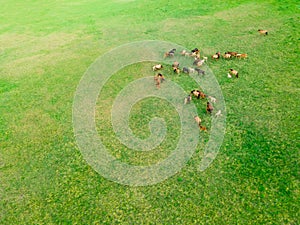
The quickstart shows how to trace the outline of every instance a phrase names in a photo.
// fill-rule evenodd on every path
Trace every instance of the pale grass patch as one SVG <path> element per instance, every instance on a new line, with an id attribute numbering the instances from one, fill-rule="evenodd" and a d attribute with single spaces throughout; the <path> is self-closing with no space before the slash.
<path id="1" fill-rule="evenodd" d="M 51 51 L 56 50 L 65 46 L 73 41 L 77 40 L 77 35 L 68 33 L 54 33 L 44 36 L 38 36 L 26 34 L 10 34 L 8 33 L 0 36 L 0 42 L 1 50 L 7 50 L 11 49 L 15 50 L 16 56 L 28 55 L 34 53 L 44 50 L 45 51 Z"/>
<path id="2" fill-rule="evenodd" d="M 173 18 L 169 18 L 161 22 L 157 27 L 161 27 L 166 32 L 173 32 L 177 34 L 179 32 L 185 34 L 198 30 L 198 33 L 206 34 L 205 30 L 216 30 L 216 25 L 215 23 L 221 20 L 231 23 L 236 25 L 238 30 L 242 29 L 243 31 L 248 32 L 255 32 L 258 28 L 252 26 L 256 24 L 256 20 L 252 21 L 252 19 L 245 27 L 245 23 L 244 19 L 262 17 L 263 13 L 268 9 L 268 4 L 258 4 L 251 3 L 243 5 L 231 9 L 218 12 L 212 15 L 198 16 L 190 15 L 189 17 L 178 19 Z M 274 24 L 274 19 L 271 19 L 272 20 Z M 268 23 L 270 21 L 265 21 Z M 242 26 L 242 28 L 239 27 Z"/>
<path id="3" fill-rule="evenodd" d="M 78 42 L 78 37 L 76 34 L 58 33 L 54 33 L 43 37 L 33 36 L 34 35 L 6 34 L 0 36 L 0 46 L 2 46 L 0 50 L 1 54 L 3 58 L 0 63 L 2 71 L 1 72 L 3 76 L 9 76 L 19 77 L 24 75 L 33 74 L 42 74 L 45 67 L 54 66 L 59 62 L 63 61 L 67 59 L 73 58 L 77 56 L 74 52 L 72 47 L 77 40 Z"/>
<path id="4" fill-rule="evenodd" d="M 119 3 L 125 3 L 137 1 L 135 0 L 115 0 L 112 2 Z"/>
<path id="5" fill-rule="evenodd" d="M 42 143 L 48 140 L 49 142 L 49 137 L 54 137 L 61 136 L 61 132 L 58 125 L 56 121 L 50 117 L 51 116 L 40 109 L 32 109 L 34 108 L 22 113 L 22 119 L 18 122 L 13 124 L 10 129 L 11 129 L 16 139 L 23 140 L 23 141 L 33 143 Z"/>
<path id="6" fill-rule="evenodd" d="M 215 13 L 212 17 L 214 18 L 221 19 L 229 21 L 232 21 L 240 19 L 244 17 L 244 18 L 248 18 L 250 16 L 254 17 L 259 16 L 261 16 L 261 12 L 263 8 L 267 7 L 267 5 L 266 4 L 262 4 L 250 3 L 248 4 L 244 4 L 237 7 L 222 11 Z"/>
<path id="7" fill-rule="evenodd" d="M 57 63 L 62 59 L 63 59 L 67 56 L 66 55 L 62 53 L 53 53 L 49 54 L 41 54 L 17 59 L 6 63 L 3 67 L 3 75 L 6 76 L 11 77 L 11 76 L 15 77 L 19 77 L 23 75 L 33 74 L 37 75 L 41 75 L 45 72 L 44 67 L 45 65 L 49 66 L 53 66 Z"/>

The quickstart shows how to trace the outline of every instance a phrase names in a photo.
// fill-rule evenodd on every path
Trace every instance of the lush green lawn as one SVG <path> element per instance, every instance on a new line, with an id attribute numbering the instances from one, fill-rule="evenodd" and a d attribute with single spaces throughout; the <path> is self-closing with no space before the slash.
<path id="1" fill-rule="evenodd" d="M 25 1 L 1 1 L 0 14 L 0 224 L 203 224 L 299 224 L 299 113 L 299 9 L 299 4 L 295 1 L 208 1 L 128 1 L 124 0 L 102 1 L 39 1 L 29 0 Z M 183 170 L 164 182 L 152 186 L 138 187 L 123 186 L 105 179 L 88 165 L 81 154 L 74 137 L 72 121 L 72 107 L 75 91 L 82 76 L 92 62 L 100 55 L 122 44 L 141 40 L 159 40 L 170 41 L 191 49 L 198 46 L 206 57 L 218 51 L 236 51 L 249 54 L 246 60 L 208 60 L 208 65 L 218 80 L 223 92 L 227 108 L 226 132 L 223 144 L 217 157 L 208 169 L 201 173 L 196 170 L 209 134 L 203 134 L 195 154 Z M 157 162 L 168 155 L 174 147 L 179 134 L 179 125 L 177 113 L 166 103 L 149 99 L 139 102 L 132 110 L 130 125 L 136 135 L 143 138 L 149 136 L 148 125 L 150 117 L 162 115 L 171 130 L 162 146 L 153 152 L 134 154 L 117 142 L 110 124 L 110 107 L 119 90 L 135 79 L 154 74 L 151 70 L 152 63 L 145 62 L 129 66 L 120 71 L 109 80 L 97 104 L 96 123 L 101 140 L 110 148 L 113 155 L 125 162 L 143 165 Z M 169 72 L 168 78 L 178 83 L 188 92 L 194 81 L 182 75 L 173 75 Z M 204 114 L 205 101 L 196 102 L 198 113 L 205 119 L 206 126 L 210 127 L 210 118 Z M 236 68 L 240 73 L 240 79 L 227 79 L 228 68 Z M 269 30 L 269 36 L 262 36 L 257 33 L 258 28 Z"/>

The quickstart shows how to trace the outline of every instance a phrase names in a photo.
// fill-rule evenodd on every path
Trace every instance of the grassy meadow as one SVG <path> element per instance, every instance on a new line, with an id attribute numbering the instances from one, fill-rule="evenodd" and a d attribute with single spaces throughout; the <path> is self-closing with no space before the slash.
<path id="1" fill-rule="evenodd" d="M 103 1 L 82 0 L 42 1 L 6 1 L 0 0 L 0 205 L 0 224 L 232 224 L 299 224 L 299 148 L 300 116 L 299 97 L 300 78 L 299 67 L 299 1 L 280 1 L 270 0 L 262 1 L 234 0 L 172 1 L 121 0 Z M 207 64 L 217 78 L 224 96 L 227 114 L 224 141 L 214 162 L 203 172 L 196 171 L 205 145 L 210 134 L 202 133 L 195 153 L 188 163 L 180 172 L 159 184 L 141 187 L 132 187 L 118 184 L 104 178 L 88 165 L 77 146 L 72 123 L 72 106 L 77 86 L 88 67 L 101 55 L 123 44 L 144 40 L 158 40 L 174 42 L 190 50 L 198 46 L 202 54 L 209 57 Z M 164 118 L 169 130 L 163 144 L 153 151 L 138 153 L 131 151 L 118 142 L 111 125 L 110 110 L 114 99 L 121 89 L 136 79 L 153 75 L 153 62 L 143 62 L 128 66 L 119 71 L 108 80 L 97 101 L 96 118 L 97 130 L 102 141 L 117 159 L 131 164 L 148 165 L 158 162 L 167 156 L 176 145 L 180 132 L 179 118 L 175 110 L 166 102 L 150 98 L 138 102 L 132 109 L 130 117 L 130 128 L 139 138 L 146 138 L 150 133 L 148 126 L 150 119 L 158 115 Z M 195 87 L 194 81 L 183 74 L 177 75 L 166 71 L 166 77 L 182 86 L 187 92 Z M 248 54 L 248 58 L 227 60 L 223 59 L 212 61 L 210 56 L 217 52 L 234 51 Z M 205 114 L 205 101 L 195 101 L 199 115 L 205 120 L 205 125 L 210 129 L 210 117 Z M 240 74 L 238 79 L 228 79 L 227 74 L 229 68 L 235 68 Z M 268 29 L 269 35 L 263 36 L 258 33 L 257 29 Z"/>

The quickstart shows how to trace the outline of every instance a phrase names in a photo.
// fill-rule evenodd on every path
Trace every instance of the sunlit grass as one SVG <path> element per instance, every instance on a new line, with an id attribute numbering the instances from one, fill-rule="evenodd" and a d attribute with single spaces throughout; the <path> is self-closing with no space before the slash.
<path id="1" fill-rule="evenodd" d="M 299 224 L 299 190 L 298 155 L 299 143 L 299 80 L 298 63 L 299 51 L 297 47 L 299 35 L 297 2 L 289 1 L 282 2 L 272 1 L 257 2 L 245 1 L 172 1 L 59 1 L 30 1 L 22 2 L 10 1 L 2 4 L 0 10 L 0 218 L 0 224 L 202 224 Z M 236 51 L 249 54 L 247 59 L 208 61 L 208 65 L 218 80 L 226 102 L 227 121 L 225 138 L 217 158 L 207 170 L 201 173 L 197 170 L 209 134 L 202 134 L 196 152 L 186 166 L 178 174 L 155 186 L 133 188 L 120 185 L 107 180 L 93 170 L 83 158 L 76 144 L 72 124 L 72 106 L 74 94 L 81 77 L 89 66 L 97 57 L 115 47 L 133 41 L 150 39 L 171 41 L 190 49 L 197 47 L 208 57 L 218 51 Z M 130 127 L 137 136 L 144 138 L 149 134 L 148 124 L 150 119 L 158 115 L 164 117 L 170 131 L 161 146 L 152 152 L 138 153 L 124 147 L 116 138 L 111 126 L 110 109 L 118 91 L 134 80 L 146 76 L 153 76 L 152 63 L 138 63 L 127 67 L 112 76 L 105 86 L 97 102 L 96 113 L 97 130 L 102 141 L 116 158 L 132 164 L 152 164 L 165 158 L 176 145 L 180 126 L 176 111 L 165 102 L 146 99 L 134 105 L 130 117 Z M 166 76 L 179 84 L 188 92 L 195 87 L 195 83 L 185 75 L 175 75 L 165 70 Z M 203 116 L 206 127 L 210 128 L 210 118 L 205 113 L 205 100 L 195 102 L 199 114 Z M 234 68 L 240 72 L 240 79 L 228 79 L 227 74 L 229 68 Z M 269 30 L 269 36 L 262 36 L 257 33 L 258 28 Z"/>

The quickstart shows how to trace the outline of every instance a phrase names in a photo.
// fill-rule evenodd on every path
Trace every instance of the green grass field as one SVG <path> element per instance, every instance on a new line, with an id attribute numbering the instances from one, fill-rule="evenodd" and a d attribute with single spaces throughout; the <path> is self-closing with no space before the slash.
<path id="1" fill-rule="evenodd" d="M 0 224 L 231 224 L 299 224 L 299 146 L 300 119 L 299 94 L 300 79 L 299 68 L 299 2 L 291 0 L 281 1 L 270 0 L 262 1 L 233 0 L 199 1 L 166 1 L 127 0 L 97 1 L 88 0 L 36 1 L 2 1 L 0 12 Z M 203 172 L 196 171 L 209 135 L 203 133 L 195 154 L 188 163 L 179 173 L 156 185 L 140 187 L 125 186 L 105 179 L 87 164 L 76 144 L 72 121 L 72 106 L 77 86 L 81 78 L 90 65 L 101 55 L 123 44 L 144 40 L 160 40 L 173 42 L 191 49 L 198 47 L 208 57 L 216 52 L 235 51 L 249 54 L 247 59 L 220 60 L 216 61 L 209 59 L 207 63 L 219 82 L 225 99 L 227 112 L 225 138 L 216 160 Z M 97 102 L 96 123 L 100 138 L 116 158 L 128 163 L 143 165 L 156 163 L 166 157 L 176 145 L 179 134 L 178 114 L 167 103 L 150 98 L 137 103 L 130 114 L 130 127 L 138 137 L 145 138 L 149 135 L 148 124 L 151 117 L 159 115 L 164 117 L 169 130 L 165 141 L 153 152 L 133 153 L 118 142 L 111 127 L 110 114 L 111 103 L 121 89 L 137 78 L 153 75 L 151 61 L 131 65 L 114 74 L 105 86 Z M 177 82 L 188 92 L 195 83 L 185 75 L 170 75 L 168 79 Z M 205 101 L 198 101 L 196 105 L 198 112 L 205 120 L 206 126 L 210 128 L 210 118 L 205 113 Z M 240 74 L 239 79 L 227 79 L 228 68 L 236 68 Z M 268 29 L 269 36 L 258 35 L 257 29 Z"/>

